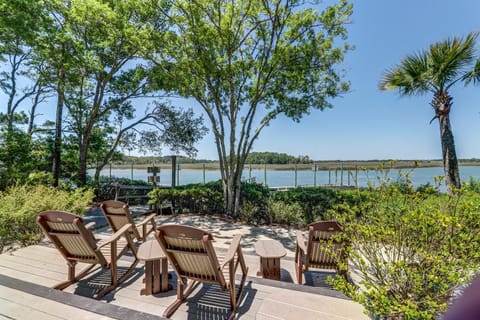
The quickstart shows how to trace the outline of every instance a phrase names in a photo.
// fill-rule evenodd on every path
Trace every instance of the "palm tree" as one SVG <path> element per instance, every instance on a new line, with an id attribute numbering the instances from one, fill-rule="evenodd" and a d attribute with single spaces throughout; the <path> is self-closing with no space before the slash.
<path id="1" fill-rule="evenodd" d="M 447 192 L 451 193 L 456 188 L 460 188 L 461 184 L 453 135 L 449 117 L 452 106 L 452 98 L 449 93 L 449 89 L 455 84 L 459 82 L 467 83 L 475 79 L 475 41 L 478 33 L 470 33 L 465 39 L 457 37 L 433 44 L 429 49 L 412 55 L 406 56 L 399 65 L 385 71 L 379 85 L 381 90 L 398 90 L 401 96 L 407 96 L 433 93 L 431 104 L 435 113 L 430 123 L 437 118 L 439 122 L 443 161 Z"/>

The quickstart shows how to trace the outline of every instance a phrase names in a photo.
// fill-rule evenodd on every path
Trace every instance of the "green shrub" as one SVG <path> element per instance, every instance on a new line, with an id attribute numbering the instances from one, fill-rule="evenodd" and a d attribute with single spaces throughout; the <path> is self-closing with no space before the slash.
<path id="1" fill-rule="evenodd" d="M 477 193 L 480 193 L 480 179 L 476 179 L 470 176 L 468 182 L 464 182 L 464 186 L 463 184 L 464 189 Z"/>
<path id="2" fill-rule="evenodd" d="M 268 209 L 271 217 L 271 222 L 281 224 L 285 224 L 297 227 L 301 227 L 305 225 L 303 210 L 302 206 L 300 204 L 296 203 L 289 204 L 282 201 L 275 201 L 271 200 L 273 201 L 269 201 Z"/>
<path id="3" fill-rule="evenodd" d="M 244 182 L 241 186 L 241 213 L 240 218 L 248 223 L 255 224 L 267 224 L 272 223 L 268 210 L 268 202 L 270 194 L 268 187 L 259 184 L 253 183 L 248 183 Z"/>
<path id="4" fill-rule="evenodd" d="M 480 267 L 480 233 L 480 195 L 466 192 L 455 195 L 427 195 L 416 192 L 403 193 L 399 188 L 384 186 L 373 191 L 371 200 L 343 210 L 343 214 L 336 217 L 345 222 L 346 234 L 352 245 L 349 257 L 349 263 L 358 287 L 346 282 L 338 276 L 334 281 L 335 286 L 363 305 L 372 317 L 379 319 L 434 319 L 444 310 L 455 289 L 468 282 Z M 362 212 L 355 218 L 351 215 Z"/>
<path id="5" fill-rule="evenodd" d="M 439 186 L 431 185 L 430 183 L 426 183 L 426 184 L 419 185 L 416 190 L 418 192 L 422 194 L 427 194 L 431 195 L 434 194 L 438 194 L 440 193 L 439 188 Z"/>
<path id="6" fill-rule="evenodd" d="M 175 207 L 178 212 L 187 212 L 207 214 L 224 214 L 224 209 L 223 190 L 221 181 L 215 181 L 204 184 L 194 184 L 184 185 L 173 188 L 163 189 L 159 188 L 152 190 L 149 194 L 149 204 L 155 204 L 160 205 L 168 202 L 175 203 Z M 249 221 L 265 221 L 269 191 L 266 187 L 257 184 L 247 183 L 242 183 L 241 190 L 241 202 L 242 211 L 245 216 L 241 216 L 242 219 Z"/>
<path id="7" fill-rule="evenodd" d="M 184 185 L 173 188 L 158 188 L 151 191 L 148 195 L 150 199 L 148 203 L 150 204 L 161 205 L 167 203 L 175 203 L 175 208 L 179 213 L 188 212 L 206 214 L 223 214 L 223 198 L 221 184 L 218 180 L 217 182 L 210 182 L 206 184 L 194 184 Z"/>
<path id="8" fill-rule="evenodd" d="M 315 221 L 330 219 L 330 211 L 333 209 L 338 210 L 343 203 L 348 207 L 358 205 L 371 197 L 371 193 L 368 191 L 364 191 L 357 189 L 348 189 L 338 190 L 322 187 L 301 187 L 285 191 L 279 191 L 272 193 L 271 197 L 272 201 L 280 201 L 287 205 L 293 205 L 300 206 L 303 219 L 305 225 L 306 225 Z M 297 221 L 292 221 L 293 226 L 297 224 Z"/>
<path id="9" fill-rule="evenodd" d="M 0 200 L 2 204 L 0 207 L 0 252 L 2 252 L 7 245 L 18 244 L 24 246 L 35 243 L 41 239 L 42 234 L 35 222 L 35 217 L 39 212 L 47 210 L 61 210 L 70 212 L 81 215 L 83 214 L 87 206 L 93 200 L 93 191 L 86 189 L 77 189 L 71 192 L 41 185 L 35 186 L 27 186 L 14 186 L 0 193 Z"/>

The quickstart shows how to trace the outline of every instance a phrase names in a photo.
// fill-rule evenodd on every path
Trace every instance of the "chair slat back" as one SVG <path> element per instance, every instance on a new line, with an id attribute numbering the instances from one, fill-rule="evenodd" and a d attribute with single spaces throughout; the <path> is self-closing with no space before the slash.
<path id="1" fill-rule="evenodd" d="M 118 231 L 121 228 L 125 225 L 129 223 L 135 225 L 127 204 L 123 202 L 114 200 L 109 200 L 101 203 L 100 207 L 104 214 L 107 221 L 114 232 Z M 132 228 L 131 232 L 133 233 L 135 238 L 140 239 L 140 236 L 135 228 Z"/>
<path id="2" fill-rule="evenodd" d="M 118 230 L 128 223 L 130 223 L 129 222 L 125 215 L 109 214 L 108 219 L 112 228 L 114 231 Z"/>
<path id="3" fill-rule="evenodd" d="M 336 236 L 340 235 L 342 231 L 341 225 L 335 221 L 324 221 L 315 223 L 308 226 L 309 232 L 309 239 L 307 245 L 307 264 L 312 267 L 331 269 L 336 268 L 337 262 L 341 259 L 344 247 L 343 243 L 336 239 Z"/>
<path id="4" fill-rule="evenodd" d="M 205 282 L 220 283 L 224 288 L 226 285 L 225 278 L 220 270 L 217 256 L 211 242 L 213 238 L 210 233 L 193 227 L 174 225 L 164 225 L 158 228 L 156 235 L 161 246 L 170 260 L 174 269 L 179 277 L 197 280 Z"/>
<path id="5" fill-rule="evenodd" d="M 85 228 L 82 218 L 66 212 L 58 211 L 46 211 L 41 213 L 37 217 L 37 222 L 49 238 L 63 255 L 65 259 L 70 260 L 87 263 L 99 263 L 103 265 L 107 264 L 103 256 L 98 252 L 95 238 L 91 232 Z"/>

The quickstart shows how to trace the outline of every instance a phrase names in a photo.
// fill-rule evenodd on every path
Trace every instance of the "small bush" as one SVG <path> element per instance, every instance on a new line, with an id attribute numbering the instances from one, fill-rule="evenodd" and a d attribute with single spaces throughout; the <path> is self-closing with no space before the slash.
<path id="1" fill-rule="evenodd" d="M 35 222 L 35 217 L 39 212 L 47 210 L 59 210 L 66 211 L 81 215 L 84 213 L 87 206 L 93 200 L 93 192 L 88 189 L 79 189 L 69 192 L 41 185 L 36 186 L 14 186 L 0 193 L 0 200 L 2 204 L 0 207 L 0 252 L 2 252 L 6 246 L 16 243 L 25 246 L 35 243 L 41 239 L 42 234 Z"/>
<path id="2" fill-rule="evenodd" d="M 218 182 L 210 182 L 206 184 L 194 184 L 184 185 L 173 188 L 166 188 L 168 189 L 159 188 L 152 190 L 148 195 L 150 199 L 148 204 L 161 205 L 167 203 L 175 203 L 175 208 L 179 213 L 188 212 L 206 214 L 223 214 L 223 199 L 221 183 L 217 181 Z"/>
<path id="3" fill-rule="evenodd" d="M 468 182 L 464 182 L 464 189 L 467 190 L 472 191 L 470 192 L 480 193 L 480 179 L 476 179 L 470 176 L 469 180 Z"/>
<path id="4" fill-rule="evenodd" d="M 271 221 L 275 223 L 281 224 L 285 224 L 297 227 L 301 227 L 306 225 L 304 218 L 303 209 L 301 205 L 297 203 L 288 204 L 284 202 L 280 201 L 269 201 L 268 209 L 271 217 Z"/>

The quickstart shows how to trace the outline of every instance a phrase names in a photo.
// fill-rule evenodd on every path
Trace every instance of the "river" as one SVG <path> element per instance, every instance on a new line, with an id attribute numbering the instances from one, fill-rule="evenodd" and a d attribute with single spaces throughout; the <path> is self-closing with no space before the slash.
<path id="1" fill-rule="evenodd" d="M 253 169 L 251 170 L 247 167 L 243 172 L 242 179 L 246 180 L 250 179 L 260 183 L 265 183 L 271 187 L 295 186 L 334 185 L 347 185 L 363 187 L 368 185 L 368 182 L 378 184 L 378 181 L 387 178 L 394 181 L 407 173 L 414 186 L 417 186 L 429 183 L 434 184 L 434 177 L 443 176 L 443 168 L 437 167 L 406 169 L 392 169 L 389 173 L 385 172 L 373 170 L 344 171 L 338 170 L 320 170 L 315 173 L 313 170 L 298 170 L 295 174 L 295 170 L 275 170 Z M 214 181 L 220 179 L 220 170 L 181 169 L 177 172 L 177 185 Z M 111 169 L 107 168 L 102 171 L 102 176 L 113 177 L 119 177 L 147 181 L 151 173 L 147 173 L 146 169 Z M 465 181 L 472 177 L 480 179 L 480 166 L 465 166 L 460 168 L 461 181 Z M 167 169 L 163 169 L 156 175 L 160 176 L 160 185 L 171 185 L 171 171 Z M 93 170 L 88 172 L 92 174 Z"/>

